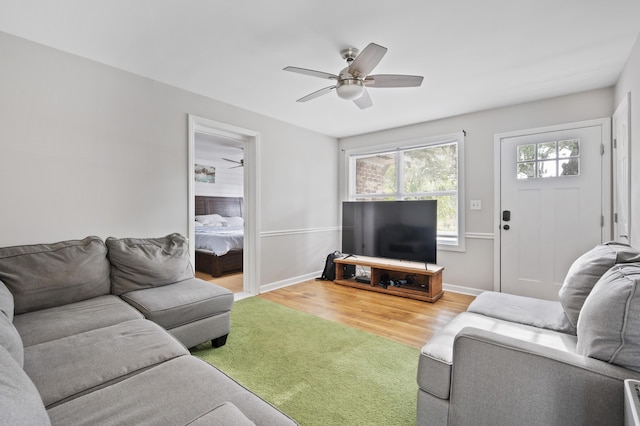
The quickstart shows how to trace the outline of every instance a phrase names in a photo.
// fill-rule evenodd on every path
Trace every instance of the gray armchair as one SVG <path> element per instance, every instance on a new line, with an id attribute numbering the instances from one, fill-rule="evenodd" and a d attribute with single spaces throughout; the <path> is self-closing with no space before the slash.
<path id="1" fill-rule="evenodd" d="M 468 310 L 453 319 L 422 348 L 418 369 L 417 425 L 424 425 L 597 425 L 621 425 L 624 420 L 624 379 L 640 379 L 640 252 L 626 245 L 609 243 L 598 246 L 577 260 L 568 273 L 558 303 L 494 292 L 483 293 L 470 305 Z"/>

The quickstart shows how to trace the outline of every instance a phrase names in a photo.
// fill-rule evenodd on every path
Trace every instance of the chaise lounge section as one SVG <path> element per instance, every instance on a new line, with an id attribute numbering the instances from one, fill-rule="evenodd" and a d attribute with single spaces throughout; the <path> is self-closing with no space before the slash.
<path id="1" fill-rule="evenodd" d="M 612 242 L 599 245 L 576 260 L 570 269 L 560 291 L 560 302 L 555 302 L 488 291 L 479 295 L 466 312 L 459 314 L 429 340 L 421 350 L 418 369 L 417 425 L 496 425 L 519 424 L 553 426 L 596 424 L 601 425 L 619 425 L 624 423 L 624 379 L 640 379 L 640 251 L 626 245 Z"/>
<path id="2" fill-rule="evenodd" d="M 107 244 L 97 237 L 47 244 L 0 248 L 0 405 L 0 424 L 23 425 L 99 425 L 103 424 L 196 425 L 215 424 L 236 425 L 257 424 L 292 425 L 294 421 L 211 365 L 190 355 L 187 347 L 211 340 L 215 344 L 222 344 L 229 332 L 229 317 L 234 295 L 226 290 L 195 278 L 188 260 L 185 237 L 174 234 L 156 239 L 110 239 Z"/>

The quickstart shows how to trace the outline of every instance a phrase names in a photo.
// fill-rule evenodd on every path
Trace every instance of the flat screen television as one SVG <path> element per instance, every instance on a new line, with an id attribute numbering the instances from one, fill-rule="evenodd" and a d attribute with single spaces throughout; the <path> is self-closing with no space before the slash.
<path id="1" fill-rule="evenodd" d="M 342 253 L 355 256 L 359 255 L 413 261 L 436 264 L 437 238 L 437 200 L 415 200 L 413 201 L 349 201 L 343 202 L 342 223 Z"/>

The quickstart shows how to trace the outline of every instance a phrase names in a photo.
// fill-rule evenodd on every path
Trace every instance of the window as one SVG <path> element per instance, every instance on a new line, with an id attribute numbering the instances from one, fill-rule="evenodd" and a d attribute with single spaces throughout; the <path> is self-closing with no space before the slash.
<path id="1" fill-rule="evenodd" d="M 580 143 L 579 139 L 566 140 L 522 145 L 517 146 L 516 171 L 518 180 L 526 179 L 543 178 L 565 176 L 575 176 L 580 174 Z"/>
<path id="2" fill-rule="evenodd" d="M 347 152 L 349 167 L 349 200 L 360 201 L 407 200 L 434 199 L 438 201 L 438 241 L 439 249 L 464 251 L 464 210 L 457 207 L 464 206 L 463 181 L 463 168 L 464 134 L 460 133 L 390 146 L 367 148 Z"/>

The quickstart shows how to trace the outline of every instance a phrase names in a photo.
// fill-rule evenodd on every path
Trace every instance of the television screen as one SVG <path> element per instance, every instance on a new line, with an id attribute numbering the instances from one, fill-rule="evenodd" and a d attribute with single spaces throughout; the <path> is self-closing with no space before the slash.
<path id="1" fill-rule="evenodd" d="M 436 264 L 437 238 L 437 200 L 416 200 L 414 201 L 351 201 L 343 202 L 342 241 L 342 253 L 349 255 L 357 255 L 415 261 Z"/>

